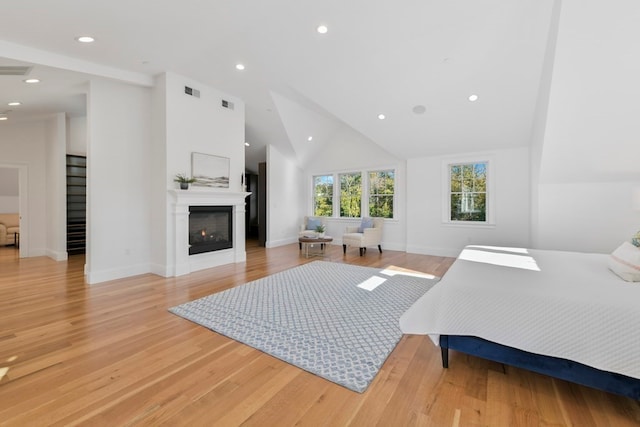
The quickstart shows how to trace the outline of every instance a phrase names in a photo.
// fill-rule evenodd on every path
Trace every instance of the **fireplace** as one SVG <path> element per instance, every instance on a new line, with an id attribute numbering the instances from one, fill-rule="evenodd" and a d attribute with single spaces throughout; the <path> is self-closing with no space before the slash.
<path id="1" fill-rule="evenodd" d="M 168 242 L 170 255 L 168 267 L 160 273 L 166 277 L 186 275 L 192 272 L 232 263 L 239 263 L 246 262 L 246 257 L 244 233 L 245 225 L 245 199 L 250 193 L 242 192 L 222 191 L 218 189 L 196 188 L 188 190 L 169 189 L 169 194 L 173 201 L 173 230 Z M 223 251 L 220 242 L 215 242 L 215 251 L 194 254 L 190 248 L 193 244 L 190 229 L 190 217 L 196 218 L 201 212 L 193 212 L 192 207 L 222 208 L 223 213 L 230 213 L 231 218 L 226 220 L 226 236 L 229 241 Z M 202 235 L 203 228 L 206 228 L 205 235 L 211 236 L 212 227 L 200 224 L 196 230 Z"/>
<path id="2" fill-rule="evenodd" d="M 233 206 L 189 206 L 189 222 L 188 231 L 189 255 L 211 252 L 233 248 Z"/>

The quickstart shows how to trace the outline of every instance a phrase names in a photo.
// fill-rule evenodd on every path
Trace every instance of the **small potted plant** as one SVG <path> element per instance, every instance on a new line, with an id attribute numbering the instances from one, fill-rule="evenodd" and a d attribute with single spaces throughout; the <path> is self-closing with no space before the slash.
<path id="1" fill-rule="evenodd" d="M 176 174 L 174 180 L 174 182 L 178 182 L 180 185 L 180 189 L 185 190 L 189 188 L 189 184 L 194 182 L 196 181 L 194 177 L 189 177 L 185 174 Z"/>
<path id="2" fill-rule="evenodd" d="M 325 230 L 325 226 L 324 224 L 320 224 L 316 226 L 315 230 L 318 235 L 318 237 L 324 237 Z"/>

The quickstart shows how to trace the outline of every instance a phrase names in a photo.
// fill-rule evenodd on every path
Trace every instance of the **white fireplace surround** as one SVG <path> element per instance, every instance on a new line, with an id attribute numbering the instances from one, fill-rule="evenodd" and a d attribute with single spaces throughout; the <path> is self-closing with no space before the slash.
<path id="1" fill-rule="evenodd" d="M 195 188 L 188 190 L 168 190 L 173 200 L 174 234 L 174 261 L 173 276 L 180 276 L 196 271 L 226 264 L 246 262 L 245 239 L 245 198 L 252 193 L 244 192 L 232 192 L 220 190 Z M 232 218 L 233 248 L 193 255 L 189 255 L 188 230 L 189 206 L 233 206 Z"/>

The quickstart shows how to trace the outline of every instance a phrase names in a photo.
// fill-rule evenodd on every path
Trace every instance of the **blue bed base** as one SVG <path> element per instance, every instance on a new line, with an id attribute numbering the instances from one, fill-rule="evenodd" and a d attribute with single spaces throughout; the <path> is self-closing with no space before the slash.
<path id="1" fill-rule="evenodd" d="M 505 346 L 472 336 L 440 335 L 440 342 L 443 367 L 448 369 L 448 349 L 454 350 L 486 359 L 525 369 L 586 386 L 638 400 L 640 400 L 640 379 L 633 378 L 619 374 L 603 371 L 572 361 L 528 352 Z"/>

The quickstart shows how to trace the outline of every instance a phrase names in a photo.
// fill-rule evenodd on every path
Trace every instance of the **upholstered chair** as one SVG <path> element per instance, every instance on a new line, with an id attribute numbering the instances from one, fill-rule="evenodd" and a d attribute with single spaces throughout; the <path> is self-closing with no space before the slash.
<path id="1" fill-rule="evenodd" d="M 360 256 L 366 253 L 366 248 L 370 246 L 377 246 L 380 253 L 382 253 L 381 244 L 382 235 L 384 220 L 383 218 L 363 218 L 360 226 L 356 226 L 346 227 L 345 233 L 342 237 L 343 249 L 343 253 L 346 254 L 347 246 L 354 246 L 359 248 Z"/>
<path id="2" fill-rule="evenodd" d="M 313 236 L 317 235 L 316 230 L 317 225 L 321 224 L 322 225 L 327 226 L 327 217 L 313 216 L 305 216 L 303 222 L 300 226 L 299 233 L 298 237 Z M 303 244 L 299 243 L 300 250 Z"/>

